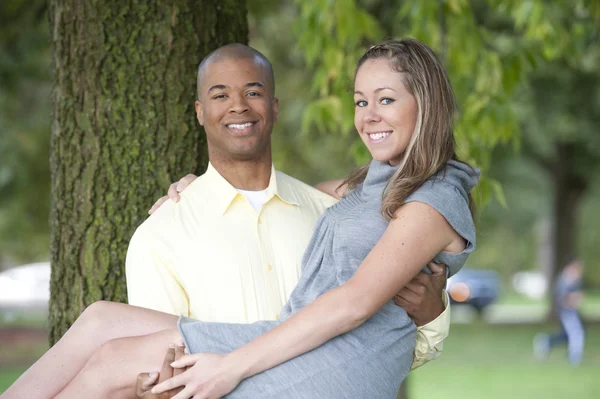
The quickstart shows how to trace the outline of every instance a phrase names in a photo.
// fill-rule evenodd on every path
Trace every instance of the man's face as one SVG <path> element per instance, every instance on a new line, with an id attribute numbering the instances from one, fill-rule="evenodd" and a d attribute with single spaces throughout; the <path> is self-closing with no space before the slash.
<path id="1" fill-rule="evenodd" d="M 274 123 L 278 114 L 278 100 L 273 97 L 271 84 L 267 70 L 262 64 L 251 59 L 226 59 L 214 61 L 207 65 L 203 72 L 199 93 L 199 100 L 195 103 L 198 121 L 205 128 L 210 155 L 224 158 L 246 160 L 256 158 L 270 151 L 270 139 Z"/>

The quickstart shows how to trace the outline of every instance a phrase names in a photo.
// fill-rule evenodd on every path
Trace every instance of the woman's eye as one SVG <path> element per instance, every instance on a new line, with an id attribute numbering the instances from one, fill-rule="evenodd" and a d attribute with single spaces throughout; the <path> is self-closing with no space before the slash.
<path id="1" fill-rule="evenodd" d="M 359 100 L 355 102 L 355 105 L 359 107 L 365 107 L 367 104 L 367 102 L 363 100 Z"/>
<path id="2" fill-rule="evenodd" d="M 394 102 L 394 100 L 390 98 L 383 98 L 381 101 L 382 104 L 384 105 L 388 105 Z"/>

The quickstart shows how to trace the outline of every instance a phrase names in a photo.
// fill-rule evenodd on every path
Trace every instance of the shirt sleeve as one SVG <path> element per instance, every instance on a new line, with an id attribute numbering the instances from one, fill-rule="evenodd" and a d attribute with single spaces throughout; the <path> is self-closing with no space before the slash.
<path id="1" fill-rule="evenodd" d="M 126 260 L 126 278 L 129 304 L 176 315 L 189 316 L 189 302 L 185 291 L 173 273 L 171 268 L 165 260 L 165 255 L 160 256 L 161 247 L 156 245 L 145 232 L 138 228 L 131 240 L 128 248 Z"/>
<path id="2" fill-rule="evenodd" d="M 417 334 L 416 343 L 411 370 L 418 368 L 426 363 L 439 357 L 443 350 L 443 342 L 449 333 L 450 325 L 450 310 L 448 293 L 444 289 L 441 296 L 445 306 L 445 310 L 435 319 L 427 324 L 417 328 Z"/>

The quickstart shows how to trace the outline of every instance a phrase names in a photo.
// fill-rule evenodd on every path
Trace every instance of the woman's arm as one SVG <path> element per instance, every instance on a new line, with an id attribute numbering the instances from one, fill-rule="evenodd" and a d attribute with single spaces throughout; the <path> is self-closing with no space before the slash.
<path id="1" fill-rule="evenodd" d="M 358 327 L 373 315 L 386 303 L 428 263 L 440 251 L 449 249 L 459 253 L 464 247 L 464 240 L 454 231 L 441 214 L 428 205 L 417 202 L 411 202 L 400 207 L 384 234 L 351 279 L 346 283 L 322 295 L 282 324 L 228 355 L 240 370 L 243 378 L 247 378 L 309 351 L 335 337 Z"/>
<path id="2" fill-rule="evenodd" d="M 344 181 L 343 179 L 338 179 L 332 180 L 322 182 L 315 185 L 315 188 L 335 198 L 340 199 L 346 191 L 347 185 L 341 186 Z"/>
<path id="3" fill-rule="evenodd" d="M 186 189 L 198 176 L 192 174 L 188 174 L 176 182 L 172 183 L 169 187 L 167 195 L 164 196 L 158 199 L 148 212 L 150 214 L 154 213 L 161 205 L 169 199 L 178 202 L 180 198 L 179 193 Z M 342 195 L 346 192 L 347 186 L 341 184 L 345 181 L 342 179 L 336 179 L 322 182 L 315 185 L 315 188 L 337 199 L 341 199 Z"/>
<path id="4" fill-rule="evenodd" d="M 207 366 L 203 354 L 191 355 L 173 366 L 189 366 L 199 359 L 203 360 L 202 367 L 193 367 L 185 373 L 156 387 L 158 392 L 190 383 L 203 388 L 202 393 L 224 395 L 232 390 L 242 380 L 271 368 L 317 347 L 335 337 L 358 327 L 374 314 L 406 284 L 438 253 L 443 250 L 459 252 L 464 248 L 464 240 L 454 231 L 441 214 L 428 205 L 417 202 L 411 202 L 400 207 L 381 238 L 351 279 L 343 285 L 325 293 L 283 323 L 231 353 L 215 359 L 213 366 Z M 210 380 L 197 381 L 206 377 L 207 368 L 211 369 Z M 193 391 L 184 391 L 187 395 Z"/>

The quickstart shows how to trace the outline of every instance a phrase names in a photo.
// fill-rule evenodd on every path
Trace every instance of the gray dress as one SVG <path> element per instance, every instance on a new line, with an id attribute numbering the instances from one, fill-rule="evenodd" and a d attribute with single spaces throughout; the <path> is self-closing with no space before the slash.
<path id="1" fill-rule="evenodd" d="M 318 348 L 243 381 L 227 398 L 249 398 L 254 399 L 277 398 L 320 399 L 355 398 L 395 398 L 399 386 L 409 371 L 412 361 L 416 337 L 416 327 L 404 310 L 390 301 L 358 328 L 330 340 Z M 318 222 L 302 261 L 302 275 L 277 321 L 261 321 L 250 324 L 233 324 L 204 322 L 182 317 L 177 324 L 190 352 L 229 353 L 286 320 L 321 294 L 346 282 L 353 274 L 383 234 L 389 223 L 380 214 L 382 194 L 387 182 L 397 168 L 372 160 L 365 181 L 338 203 L 327 209 Z M 452 275 L 460 269 L 475 246 L 475 230 L 466 195 L 478 180 L 478 172 L 459 162 L 450 161 L 444 170 L 434 176 L 407 198 L 404 202 L 417 201 L 429 204 L 444 216 L 452 227 L 467 241 L 466 249 L 460 254 L 440 253 L 433 260 L 446 264 Z"/>

